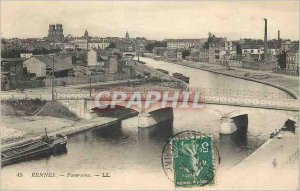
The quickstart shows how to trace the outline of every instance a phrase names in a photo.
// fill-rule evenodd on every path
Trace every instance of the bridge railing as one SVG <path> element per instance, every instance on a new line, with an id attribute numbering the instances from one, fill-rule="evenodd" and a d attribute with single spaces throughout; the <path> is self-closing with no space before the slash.
<path id="1" fill-rule="evenodd" d="M 200 92 L 200 97 L 199 102 L 205 103 L 239 106 L 263 108 L 277 109 L 297 111 L 299 110 L 299 104 L 298 100 L 292 99 L 288 99 L 283 95 L 281 99 L 280 95 L 276 97 L 275 94 L 269 94 L 265 92 L 261 92 L 261 94 L 257 94 L 260 92 L 254 92 L 251 94 L 241 94 L 241 97 L 239 93 L 241 92 L 235 91 L 234 93 L 225 91 L 221 92 L 220 91 L 216 93 L 212 91 L 211 93 Z M 56 95 L 56 99 L 94 99 L 95 95 L 90 96 L 89 93 L 77 92 L 72 93 L 68 92 L 69 93 L 59 93 Z M 126 92 L 129 93 L 134 93 L 132 92 Z"/>
<path id="2" fill-rule="evenodd" d="M 198 92 L 201 94 L 199 95 L 208 96 L 224 96 L 237 97 L 256 98 L 260 98 L 279 99 L 291 99 L 293 100 L 291 96 L 287 94 L 282 93 L 264 92 L 255 91 L 241 90 L 220 89 L 206 88 L 199 88 L 197 89 L 191 89 L 188 91 L 193 92 Z M 131 93 L 137 91 L 137 92 L 146 93 L 151 91 L 166 92 L 164 91 L 173 92 L 182 92 L 183 90 L 182 91 L 176 90 L 169 88 L 164 87 L 162 88 L 158 87 L 152 88 L 136 88 L 124 87 L 121 87 L 117 88 L 111 88 L 107 90 L 100 90 L 103 91 L 119 91 L 127 93 Z M 90 93 L 85 93 L 81 91 L 82 92 L 59 92 L 57 96 L 60 97 L 64 97 L 69 96 L 66 94 L 88 94 Z M 82 98 L 82 96 L 78 95 L 77 97 Z M 93 94 L 97 94 L 96 90 Z"/>
<path id="3" fill-rule="evenodd" d="M 206 88 L 191 88 L 187 91 L 194 92 L 200 92 L 201 95 L 210 95 L 208 96 L 214 95 L 218 95 L 222 96 L 223 95 L 230 96 L 247 97 L 264 98 L 285 99 L 290 99 L 292 98 L 289 94 L 283 93 L 264 92 L 258 91 L 240 90 L 226 89 Z M 136 91 L 143 92 L 156 91 L 161 92 L 168 91 L 170 92 L 183 91 L 185 90 L 178 90 L 168 87 L 161 87 L 158 86 L 154 87 L 124 87 L 110 88 L 106 90 L 109 91 L 113 91 L 132 92 Z"/>
<path id="4" fill-rule="evenodd" d="M 239 106 L 246 107 L 254 107 L 261 108 L 278 109 L 285 110 L 298 111 L 299 109 L 299 103 L 297 100 L 291 99 L 280 99 L 260 98 L 238 97 L 224 96 L 220 96 L 216 95 L 214 96 L 204 96 L 204 103 L 218 104 L 227 105 Z"/>
<path id="5" fill-rule="evenodd" d="M 290 99 L 291 97 L 290 95 L 283 93 L 264 92 L 258 91 L 241 90 L 225 89 L 206 88 L 198 88 L 194 89 L 189 89 L 192 91 L 199 91 L 203 94 L 208 95 L 221 95 L 245 97 L 257 97 L 266 98 L 283 99 Z"/>

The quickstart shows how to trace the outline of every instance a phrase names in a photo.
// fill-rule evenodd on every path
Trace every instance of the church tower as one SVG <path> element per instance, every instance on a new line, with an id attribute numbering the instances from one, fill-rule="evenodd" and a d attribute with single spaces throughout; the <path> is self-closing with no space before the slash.
<path id="1" fill-rule="evenodd" d="M 129 39 L 129 34 L 127 30 L 125 38 L 128 39 Z"/>
<path id="2" fill-rule="evenodd" d="M 51 24 L 49 25 L 48 34 L 48 41 L 52 43 L 59 43 L 64 41 L 63 27 L 62 24 L 58 24 L 54 25 L 55 24 Z"/>
<path id="3" fill-rule="evenodd" d="M 51 24 L 49 25 L 48 34 L 48 39 L 50 42 L 54 42 L 55 38 L 55 25 Z"/>
<path id="4" fill-rule="evenodd" d="M 85 29 L 84 38 L 86 39 L 90 38 L 89 37 L 88 31 L 86 30 Z"/>

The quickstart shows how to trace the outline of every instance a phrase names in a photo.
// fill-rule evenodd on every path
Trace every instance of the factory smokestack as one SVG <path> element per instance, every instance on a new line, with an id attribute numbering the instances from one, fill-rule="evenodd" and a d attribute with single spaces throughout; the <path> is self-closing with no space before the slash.
<path id="1" fill-rule="evenodd" d="M 268 50 L 267 41 L 267 20 L 268 19 L 264 18 L 265 24 L 264 39 L 264 59 L 268 58 L 267 57 Z"/>
<path id="2" fill-rule="evenodd" d="M 280 30 L 278 30 L 278 41 L 280 41 Z"/>

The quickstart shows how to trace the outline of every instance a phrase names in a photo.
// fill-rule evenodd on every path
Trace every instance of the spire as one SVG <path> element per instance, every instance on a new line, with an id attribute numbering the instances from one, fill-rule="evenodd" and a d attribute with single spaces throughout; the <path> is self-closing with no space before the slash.
<path id="1" fill-rule="evenodd" d="M 129 38 L 129 34 L 127 30 L 126 34 L 126 38 Z"/>
<path id="2" fill-rule="evenodd" d="M 87 39 L 89 36 L 87 29 L 86 28 L 84 35 L 85 38 Z"/>

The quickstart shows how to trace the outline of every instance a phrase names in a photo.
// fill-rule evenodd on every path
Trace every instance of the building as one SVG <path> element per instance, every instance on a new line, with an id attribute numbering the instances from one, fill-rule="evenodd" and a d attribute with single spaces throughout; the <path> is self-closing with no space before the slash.
<path id="1" fill-rule="evenodd" d="M 118 59 L 117 55 L 110 55 L 108 59 L 109 60 L 105 62 L 104 65 L 104 70 L 107 72 L 105 73 L 114 74 L 118 72 Z"/>
<path id="2" fill-rule="evenodd" d="M 281 42 L 281 50 L 287 52 L 292 46 L 292 42 L 289 40 L 284 40 L 282 41 Z"/>
<path id="3" fill-rule="evenodd" d="M 195 50 L 191 51 L 190 58 L 190 60 L 197 62 L 208 62 L 209 60 L 209 51 L 206 49 L 197 49 L 199 50 Z"/>
<path id="4" fill-rule="evenodd" d="M 95 49 L 107 49 L 105 48 L 109 47 L 110 43 L 106 42 L 104 42 L 101 40 L 91 40 L 91 42 L 88 42 L 88 50 Z"/>
<path id="5" fill-rule="evenodd" d="M 6 80 L 18 80 L 22 79 L 23 75 L 23 59 L 19 58 L 1 58 L 1 79 Z"/>
<path id="6" fill-rule="evenodd" d="M 182 60 L 183 57 L 182 56 L 183 50 L 181 49 L 177 49 L 176 53 L 176 57 L 178 60 Z"/>
<path id="7" fill-rule="evenodd" d="M 88 51 L 87 56 L 87 64 L 88 66 L 92 66 L 101 65 L 100 58 L 101 53 L 100 49 L 92 49 Z"/>
<path id="8" fill-rule="evenodd" d="M 253 59 L 258 60 L 262 60 L 264 56 L 264 46 L 262 45 L 247 45 L 247 44 L 242 46 L 242 54 L 246 55 L 249 54 Z"/>
<path id="9" fill-rule="evenodd" d="M 71 57 L 67 57 L 62 55 L 58 56 L 56 55 L 48 54 L 46 55 L 34 55 L 28 59 L 24 61 L 23 66 L 25 68 L 26 68 L 28 73 L 32 76 L 32 75 L 39 79 L 44 78 L 53 70 L 53 65 L 55 70 L 54 75 L 57 77 L 66 77 L 68 76 L 68 72 L 73 70 L 72 59 Z"/>
<path id="10" fill-rule="evenodd" d="M 63 28 L 62 24 L 58 24 L 54 25 L 55 24 L 51 24 L 49 25 L 48 34 L 48 41 L 51 43 L 62 43 L 64 40 Z"/>
<path id="11" fill-rule="evenodd" d="M 63 45 L 63 49 L 66 50 L 75 50 L 76 49 L 76 45 L 72 43 L 66 43 Z"/>
<path id="12" fill-rule="evenodd" d="M 34 54 L 31 53 L 20 53 L 20 58 L 25 59 L 31 58 L 30 57 Z"/>
<path id="13" fill-rule="evenodd" d="M 299 43 L 298 43 L 296 44 L 295 44 L 291 47 L 290 48 L 286 53 L 286 73 L 290 75 L 299 75 Z"/>
<path id="14" fill-rule="evenodd" d="M 225 47 L 225 41 L 227 41 L 227 39 L 225 38 L 216 38 L 213 42 L 209 44 L 209 63 L 220 63 L 221 57 L 226 54 Z"/>
<path id="15" fill-rule="evenodd" d="M 247 55 L 245 54 L 250 54 L 251 57 L 256 60 L 263 60 L 264 56 L 264 45 L 254 44 L 246 44 L 242 46 L 242 54 Z M 272 56 L 279 54 L 280 50 L 280 43 L 270 41 L 269 43 L 268 41 L 268 58 L 270 55 L 274 55 Z"/>
<path id="16" fill-rule="evenodd" d="M 76 49 L 87 50 L 88 50 L 88 39 L 83 38 L 79 37 L 80 38 L 74 38 L 74 40 L 70 43 L 75 44 L 76 48 Z"/>
<path id="17" fill-rule="evenodd" d="M 122 52 L 130 52 L 134 51 L 134 45 L 135 47 L 134 43 L 129 40 L 117 40 L 119 41 L 115 41 L 116 48 L 120 50 Z"/>
<path id="18" fill-rule="evenodd" d="M 201 39 L 166 39 L 167 43 L 167 48 L 170 49 L 189 49 L 195 47 L 202 47 L 207 40 L 208 39 L 205 38 Z"/>
<path id="19" fill-rule="evenodd" d="M 11 89 L 11 85 L 14 84 L 19 84 L 20 80 L 22 80 L 24 75 L 22 74 L 24 73 L 23 66 L 23 59 L 17 58 L 1 58 L 1 90 L 7 90 Z"/>

